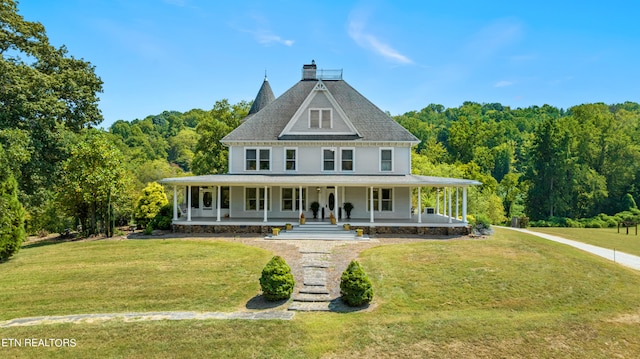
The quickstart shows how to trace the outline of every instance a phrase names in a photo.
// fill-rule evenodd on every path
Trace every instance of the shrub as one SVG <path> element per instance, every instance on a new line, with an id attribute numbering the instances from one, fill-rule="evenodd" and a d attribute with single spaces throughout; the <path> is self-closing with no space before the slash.
<path id="1" fill-rule="evenodd" d="M 353 260 L 342 274 L 341 279 L 340 288 L 343 302 L 352 307 L 362 306 L 371 302 L 373 298 L 373 290 L 371 282 L 361 266 L 357 261 Z"/>
<path id="2" fill-rule="evenodd" d="M 172 219 L 173 215 L 173 208 L 171 204 L 167 204 L 161 207 L 157 215 L 151 220 L 150 224 L 154 229 L 167 230 L 171 228 Z"/>
<path id="3" fill-rule="evenodd" d="M 144 228 L 143 233 L 145 235 L 152 235 L 153 233 L 153 229 L 152 225 L 149 224 Z"/>
<path id="4" fill-rule="evenodd" d="M 283 258 L 279 256 L 274 256 L 266 265 L 263 269 L 260 279 L 260 284 L 265 298 L 270 301 L 275 301 L 287 299 L 291 296 L 295 285 L 295 281 L 289 266 Z"/>
<path id="5" fill-rule="evenodd" d="M 137 201 L 134 213 L 134 217 L 137 223 L 145 227 L 159 212 L 162 207 L 169 203 L 163 188 L 161 185 L 155 182 L 151 182 L 143 189 L 141 194 Z"/>

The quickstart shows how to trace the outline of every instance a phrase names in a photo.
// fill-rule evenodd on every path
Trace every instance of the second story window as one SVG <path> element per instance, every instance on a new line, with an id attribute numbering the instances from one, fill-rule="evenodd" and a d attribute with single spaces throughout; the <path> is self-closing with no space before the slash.
<path id="1" fill-rule="evenodd" d="M 323 149 L 323 171 L 334 171 L 335 169 L 335 151 L 334 149 L 330 149 L 326 148 L 328 149 Z"/>
<path id="2" fill-rule="evenodd" d="M 393 171 L 393 150 L 391 149 L 380 149 L 380 171 Z"/>
<path id="3" fill-rule="evenodd" d="M 332 128 L 332 113 L 331 109 L 309 109 L 309 128 Z"/>
<path id="4" fill-rule="evenodd" d="M 353 165 L 354 160 L 353 156 L 354 150 L 352 149 L 342 149 L 341 152 L 341 170 L 344 171 L 352 171 L 354 170 Z"/>
<path id="5" fill-rule="evenodd" d="M 270 170 L 270 149 L 246 149 L 245 156 L 245 170 Z"/>
<path id="6" fill-rule="evenodd" d="M 290 171 L 295 171 L 297 168 L 296 164 L 297 162 L 297 152 L 295 148 L 288 148 L 290 149 L 285 149 L 285 170 Z"/>

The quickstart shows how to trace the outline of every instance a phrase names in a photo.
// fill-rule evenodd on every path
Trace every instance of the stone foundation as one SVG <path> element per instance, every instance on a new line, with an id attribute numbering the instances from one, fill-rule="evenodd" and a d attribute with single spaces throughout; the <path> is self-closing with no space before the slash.
<path id="1" fill-rule="evenodd" d="M 469 226 L 461 227 L 424 227 L 402 226 L 377 226 L 373 227 L 357 226 L 352 226 L 352 229 L 361 228 L 363 229 L 363 233 L 371 236 L 380 235 L 389 235 L 398 234 L 403 235 L 436 236 L 456 236 L 467 235 L 471 233 Z"/>
<path id="2" fill-rule="evenodd" d="M 351 226 L 352 231 L 358 228 L 363 228 L 363 233 L 370 236 L 381 235 L 391 235 L 395 234 L 404 235 L 435 236 L 458 236 L 470 234 L 470 226 L 460 227 L 425 227 L 403 226 L 377 226 L 373 227 L 363 226 Z M 172 229 L 173 233 L 204 234 L 220 233 L 235 234 L 258 234 L 264 236 L 271 234 L 272 228 L 277 228 L 284 229 L 284 226 L 269 226 L 247 225 L 189 225 L 173 224 Z"/>

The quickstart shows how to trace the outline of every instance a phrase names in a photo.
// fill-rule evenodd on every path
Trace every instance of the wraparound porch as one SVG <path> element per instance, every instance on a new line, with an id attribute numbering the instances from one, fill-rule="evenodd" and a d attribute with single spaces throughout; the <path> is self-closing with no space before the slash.
<path id="1" fill-rule="evenodd" d="M 211 175 L 166 179 L 161 182 L 173 186 L 173 228 L 186 229 L 192 226 L 283 226 L 287 223 L 297 224 L 303 214 L 308 222 L 327 220 L 334 215 L 338 224 L 347 223 L 365 228 L 382 227 L 401 227 L 444 228 L 467 227 L 467 186 L 481 184 L 472 180 L 411 175 L 322 175 L 318 176 L 300 175 Z M 431 194 L 430 207 L 423 206 L 421 193 L 425 187 Z M 311 212 L 313 202 L 319 206 L 316 220 Z M 345 206 L 348 202 L 354 209 L 348 214 Z M 184 200 L 178 202 L 179 186 Z M 417 195 L 417 205 L 412 199 Z"/>

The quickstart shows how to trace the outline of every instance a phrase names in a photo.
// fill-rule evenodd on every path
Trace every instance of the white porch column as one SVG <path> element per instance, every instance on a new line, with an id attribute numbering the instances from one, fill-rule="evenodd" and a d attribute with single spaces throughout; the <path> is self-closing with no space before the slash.
<path id="1" fill-rule="evenodd" d="M 459 187 L 456 187 L 456 219 L 460 218 L 459 217 Z"/>
<path id="2" fill-rule="evenodd" d="M 446 218 L 447 214 L 447 189 L 445 186 L 443 189 L 443 214 Z"/>
<path id="3" fill-rule="evenodd" d="M 173 219 L 175 222 L 178 218 L 177 198 L 177 188 L 175 184 L 173 187 Z"/>
<path id="4" fill-rule="evenodd" d="M 422 218 L 421 201 L 421 187 L 418 187 L 418 223 L 422 223 Z"/>
<path id="5" fill-rule="evenodd" d="M 191 216 L 192 198 L 191 194 L 192 188 L 192 186 L 188 186 L 187 205 L 187 221 L 191 222 Z"/>
<path id="6" fill-rule="evenodd" d="M 374 211 L 373 190 L 373 186 L 371 186 L 370 189 L 370 223 L 374 223 Z"/>
<path id="7" fill-rule="evenodd" d="M 462 212 L 462 217 L 463 223 L 467 223 L 467 187 L 463 187 L 463 193 Z"/>
<path id="8" fill-rule="evenodd" d="M 267 186 L 264 186 L 264 197 L 263 195 L 264 203 L 263 222 L 267 222 L 267 215 L 268 201 L 267 203 L 268 197 L 267 193 L 268 191 Z"/>
<path id="9" fill-rule="evenodd" d="M 336 212 L 334 215 L 336 219 L 336 224 L 338 224 L 339 220 L 339 214 L 341 206 L 340 203 L 339 198 L 339 194 L 338 196 L 339 190 L 337 184 L 335 187 L 335 206 Z"/>
<path id="10" fill-rule="evenodd" d="M 221 217 L 220 218 L 221 213 L 221 187 L 219 184 L 217 187 L 217 216 L 216 221 L 220 223 Z"/>
<path id="11" fill-rule="evenodd" d="M 302 190 L 302 186 L 299 186 L 299 199 L 298 197 L 299 212 L 298 217 L 299 219 L 303 212 L 302 199 L 303 199 L 302 195 L 303 191 Z"/>
<path id="12" fill-rule="evenodd" d="M 439 193 L 440 191 L 438 187 L 436 190 L 436 214 L 440 214 L 440 206 Z"/>
<path id="13" fill-rule="evenodd" d="M 452 223 L 452 190 L 453 189 L 449 188 L 448 193 L 448 207 L 449 223 Z"/>

